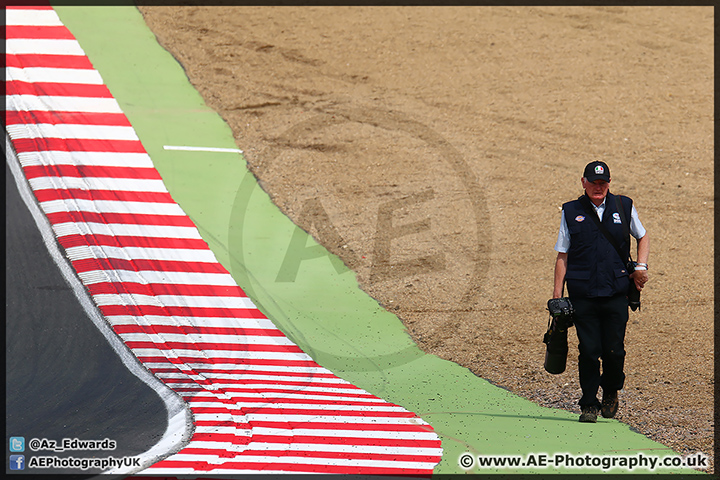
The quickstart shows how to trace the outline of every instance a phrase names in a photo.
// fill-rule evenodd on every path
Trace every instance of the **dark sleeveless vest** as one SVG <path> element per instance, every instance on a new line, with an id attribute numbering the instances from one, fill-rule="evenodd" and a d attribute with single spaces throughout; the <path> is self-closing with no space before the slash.
<path id="1" fill-rule="evenodd" d="M 568 251 L 566 282 L 569 297 L 607 297 L 627 292 L 629 285 L 629 274 L 625 266 L 630 252 L 630 238 L 625 236 L 621 218 L 616 205 L 615 195 L 608 193 L 606 198 L 602 222 L 612 236 L 616 238 L 623 254 L 622 260 L 616 250 L 599 229 L 589 215 L 596 215 L 595 211 L 588 212 L 582 205 L 579 199 L 564 204 L 563 208 L 570 235 L 570 247 Z M 622 204 L 626 221 L 630 222 L 633 200 L 621 195 Z"/>

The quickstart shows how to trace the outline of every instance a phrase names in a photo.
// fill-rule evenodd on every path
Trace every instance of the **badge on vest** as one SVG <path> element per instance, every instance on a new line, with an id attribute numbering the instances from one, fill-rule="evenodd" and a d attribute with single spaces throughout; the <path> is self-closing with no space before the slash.
<path id="1" fill-rule="evenodd" d="M 583 215 L 579 215 L 575 217 L 575 221 L 577 222 L 581 222 L 585 220 L 585 217 Z"/>
<path id="2" fill-rule="evenodd" d="M 616 212 L 614 213 L 613 214 L 613 219 L 614 223 L 619 224 L 623 223 L 621 221 L 620 214 Z"/>

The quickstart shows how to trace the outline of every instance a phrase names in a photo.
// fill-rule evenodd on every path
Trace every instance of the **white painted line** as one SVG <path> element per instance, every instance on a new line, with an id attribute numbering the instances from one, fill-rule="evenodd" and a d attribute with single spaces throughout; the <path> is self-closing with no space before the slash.
<path id="1" fill-rule="evenodd" d="M 166 146 L 162 147 L 166 150 L 196 151 L 212 152 L 231 153 L 238 153 L 243 154 L 243 150 L 227 148 L 205 147 L 179 146 L 164 145 Z"/>

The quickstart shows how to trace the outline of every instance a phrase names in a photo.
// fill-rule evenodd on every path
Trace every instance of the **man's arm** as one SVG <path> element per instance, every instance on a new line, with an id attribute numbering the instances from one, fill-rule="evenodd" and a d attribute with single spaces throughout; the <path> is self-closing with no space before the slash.
<path id="1" fill-rule="evenodd" d="M 644 236 L 637 240 L 637 262 L 647 264 L 649 256 L 649 239 L 647 231 Z M 648 270 L 636 270 L 631 276 L 635 282 L 638 290 L 641 291 L 648 279 Z"/>
<path id="2" fill-rule="evenodd" d="M 568 254 L 559 252 L 557 256 L 556 261 L 554 273 L 554 285 L 553 298 L 561 298 L 563 294 L 565 276 L 567 269 L 567 260 Z"/>
<path id="3" fill-rule="evenodd" d="M 639 263 L 643 263 L 647 264 L 649 256 L 649 238 L 647 232 L 642 238 L 638 239 L 637 244 L 637 258 Z"/>

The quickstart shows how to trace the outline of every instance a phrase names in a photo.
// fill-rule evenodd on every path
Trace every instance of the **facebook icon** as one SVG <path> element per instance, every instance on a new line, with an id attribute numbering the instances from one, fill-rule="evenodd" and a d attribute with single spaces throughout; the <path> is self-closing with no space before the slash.
<path id="1" fill-rule="evenodd" d="M 24 470 L 25 466 L 25 459 L 24 455 L 11 455 L 10 458 L 10 470 Z"/>

